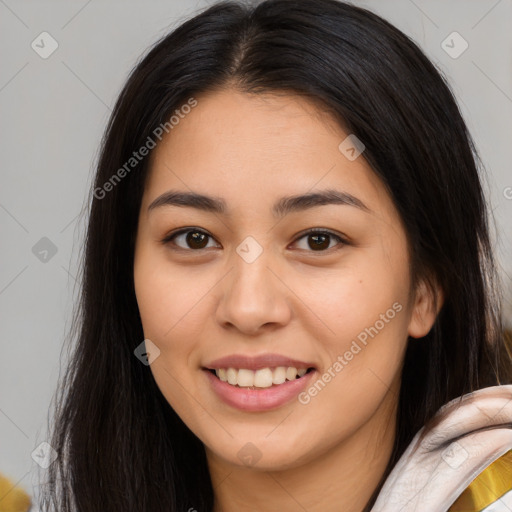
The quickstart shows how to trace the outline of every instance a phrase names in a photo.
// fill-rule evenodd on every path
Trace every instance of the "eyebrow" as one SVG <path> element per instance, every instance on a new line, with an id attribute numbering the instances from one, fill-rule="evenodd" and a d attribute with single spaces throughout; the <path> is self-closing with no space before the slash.
<path id="1" fill-rule="evenodd" d="M 274 205 L 272 211 L 274 217 L 280 218 L 285 216 L 290 213 L 305 210 L 324 205 L 346 205 L 358 208 L 368 213 L 373 213 L 360 199 L 346 192 L 339 191 L 332 189 L 328 189 L 300 195 L 288 196 L 280 198 Z M 148 207 L 148 212 L 163 206 L 171 206 L 188 207 L 197 209 L 207 212 L 226 215 L 228 212 L 227 204 L 222 198 L 210 196 L 193 192 L 185 192 L 174 190 L 170 190 L 157 197 Z"/>

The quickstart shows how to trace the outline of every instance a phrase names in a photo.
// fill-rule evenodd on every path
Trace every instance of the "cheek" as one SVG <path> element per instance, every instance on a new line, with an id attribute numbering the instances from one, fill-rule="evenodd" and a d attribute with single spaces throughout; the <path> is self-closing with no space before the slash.
<path id="1" fill-rule="evenodd" d="M 206 300 L 205 293 L 208 289 L 190 279 L 190 274 L 170 269 L 168 262 L 162 261 L 149 252 L 145 255 L 141 249 L 137 256 L 134 268 L 135 290 L 145 338 L 149 339 L 156 344 L 161 354 L 151 363 L 150 368 L 157 385 L 167 401 L 191 429 L 198 428 L 197 419 L 200 415 L 201 408 L 196 409 L 197 403 L 189 397 L 197 395 L 196 382 L 189 368 L 198 362 L 192 357 L 197 351 L 198 340 L 204 338 L 203 328 L 204 322 L 199 318 L 205 314 Z"/>
<path id="2" fill-rule="evenodd" d="M 195 320 L 200 311 L 200 303 L 207 289 L 207 283 L 202 282 L 198 275 L 196 280 L 192 271 L 180 272 L 177 268 L 172 268 L 168 261 L 161 255 L 141 249 L 135 260 L 134 273 L 135 290 L 145 336 L 158 340 L 165 345 L 169 344 L 186 325 L 187 331 L 196 324 Z"/>
<path id="3" fill-rule="evenodd" d="M 330 310 L 324 310 L 325 319 L 334 332 L 327 336 L 316 335 L 316 347 L 322 351 L 322 367 L 317 378 L 298 399 L 304 408 L 303 416 L 308 428 L 314 429 L 318 416 L 326 423 L 322 435 L 326 443 L 352 435 L 372 418 L 385 402 L 390 408 L 398 395 L 401 367 L 407 340 L 406 308 L 399 291 L 391 287 L 384 295 L 374 293 L 370 281 L 355 279 L 351 288 L 345 279 L 345 288 L 334 297 Z"/>
<path id="4" fill-rule="evenodd" d="M 189 287 L 182 273 L 176 272 L 170 273 L 168 266 L 161 262 L 148 251 L 141 249 L 138 253 L 135 261 L 134 272 L 135 291 L 145 339 L 148 339 L 157 346 L 160 352 L 158 357 L 151 363 L 150 368 L 157 385 L 165 397 L 168 403 L 179 408 L 180 384 L 186 384 L 187 374 L 185 370 L 190 352 L 193 348 L 192 343 L 195 337 L 184 336 L 184 331 L 194 326 L 193 318 L 194 310 L 193 305 L 198 301 L 196 289 Z"/>
<path id="5" fill-rule="evenodd" d="M 324 269 L 318 279 L 302 274 L 297 280 L 294 291 L 303 299 L 304 305 L 316 314 L 317 325 L 321 325 L 321 333 L 336 350 L 343 349 L 343 345 L 377 322 L 379 330 L 390 332 L 391 323 L 395 334 L 406 330 L 407 322 L 403 322 L 409 299 L 409 283 L 406 263 L 401 256 L 394 261 L 381 255 L 380 251 L 371 249 L 364 254 L 362 252 L 354 253 L 344 261 L 342 266 L 327 272 Z M 396 310 L 401 308 L 401 316 Z M 381 315 L 385 315 L 381 322 Z M 393 308 L 394 303 L 399 304 Z"/>
<path id="6" fill-rule="evenodd" d="M 316 311 L 324 327 L 318 332 L 311 330 L 310 335 L 317 340 L 316 346 L 322 349 L 322 360 L 326 386 L 330 391 L 323 393 L 320 401 L 326 406 L 333 401 L 345 404 L 348 408 L 362 404 L 372 396 L 378 401 L 399 375 L 407 340 L 409 302 L 409 285 L 407 261 L 401 252 L 396 252 L 393 259 L 384 256 L 378 248 L 351 260 L 347 259 L 346 267 L 331 274 L 327 286 L 319 286 L 312 290 L 309 285 L 309 304 L 312 310 Z M 351 390 L 350 394 L 346 395 L 345 390 Z"/>

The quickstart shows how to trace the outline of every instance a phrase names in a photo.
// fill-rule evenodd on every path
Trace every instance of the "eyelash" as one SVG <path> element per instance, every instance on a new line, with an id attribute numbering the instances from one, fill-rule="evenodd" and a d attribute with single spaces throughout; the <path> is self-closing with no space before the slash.
<path id="1" fill-rule="evenodd" d="M 200 228 L 189 227 L 187 228 L 183 228 L 177 231 L 172 232 L 165 236 L 160 242 L 164 245 L 174 245 L 171 250 L 182 251 L 187 251 L 200 252 L 206 250 L 205 248 L 201 249 L 193 249 L 180 247 L 173 243 L 173 239 L 182 234 L 185 234 L 191 232 L 195 232 L 203 234 L 212 239 L 215 238 Z M 348 241 L 339 235 L 329 230 L 320 228 L 313 228 L 302 233 L 295 239 L 294 243 L 310 234 L 324 234 L 337 239 L 340 243 L 337 245 L 348 245 Z M 311 250 L 305 252 L 318 253 L 330 253 L 333 249 L 338 250 L 342 248 L 334 246 L 324 250 L 315 251 Z"/>

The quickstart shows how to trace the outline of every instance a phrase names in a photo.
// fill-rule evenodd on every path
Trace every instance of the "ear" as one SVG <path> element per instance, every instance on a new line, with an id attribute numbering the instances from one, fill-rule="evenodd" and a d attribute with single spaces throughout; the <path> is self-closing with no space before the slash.
<path id="1" fill-rule="evenodd" d="M 414 305 L 408 329 L 409 336 L 416 338 L 420 338 L 428 334 L 431 329 L 442 306 L 444 301 L 444 295 L 442 289 L 436 282 L 433 286 L 433 290 L 426 284 L 425 280 L 421 280 L 417 286 Z"/>

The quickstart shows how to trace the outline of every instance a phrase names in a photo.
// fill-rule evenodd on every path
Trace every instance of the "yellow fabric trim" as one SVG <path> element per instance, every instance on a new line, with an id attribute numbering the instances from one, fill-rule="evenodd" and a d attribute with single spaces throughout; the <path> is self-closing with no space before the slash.
<path id="1" fill-rule="evenodd" d="M 479 512 L 496 501 L 505 494 L 512 490 L 512 449 L 491 464 L 476 477 L 453 504 L 450 508 L 448 512 Z"/>
<path id="2" fill-rule="evenodd" d="M 25 491 L 19 487 L 15 486 L 13 482 L 9 479 L 0 474 L 0 512 L 24 512 L 28 511 L 31 505 L 31 499 Z"/>

